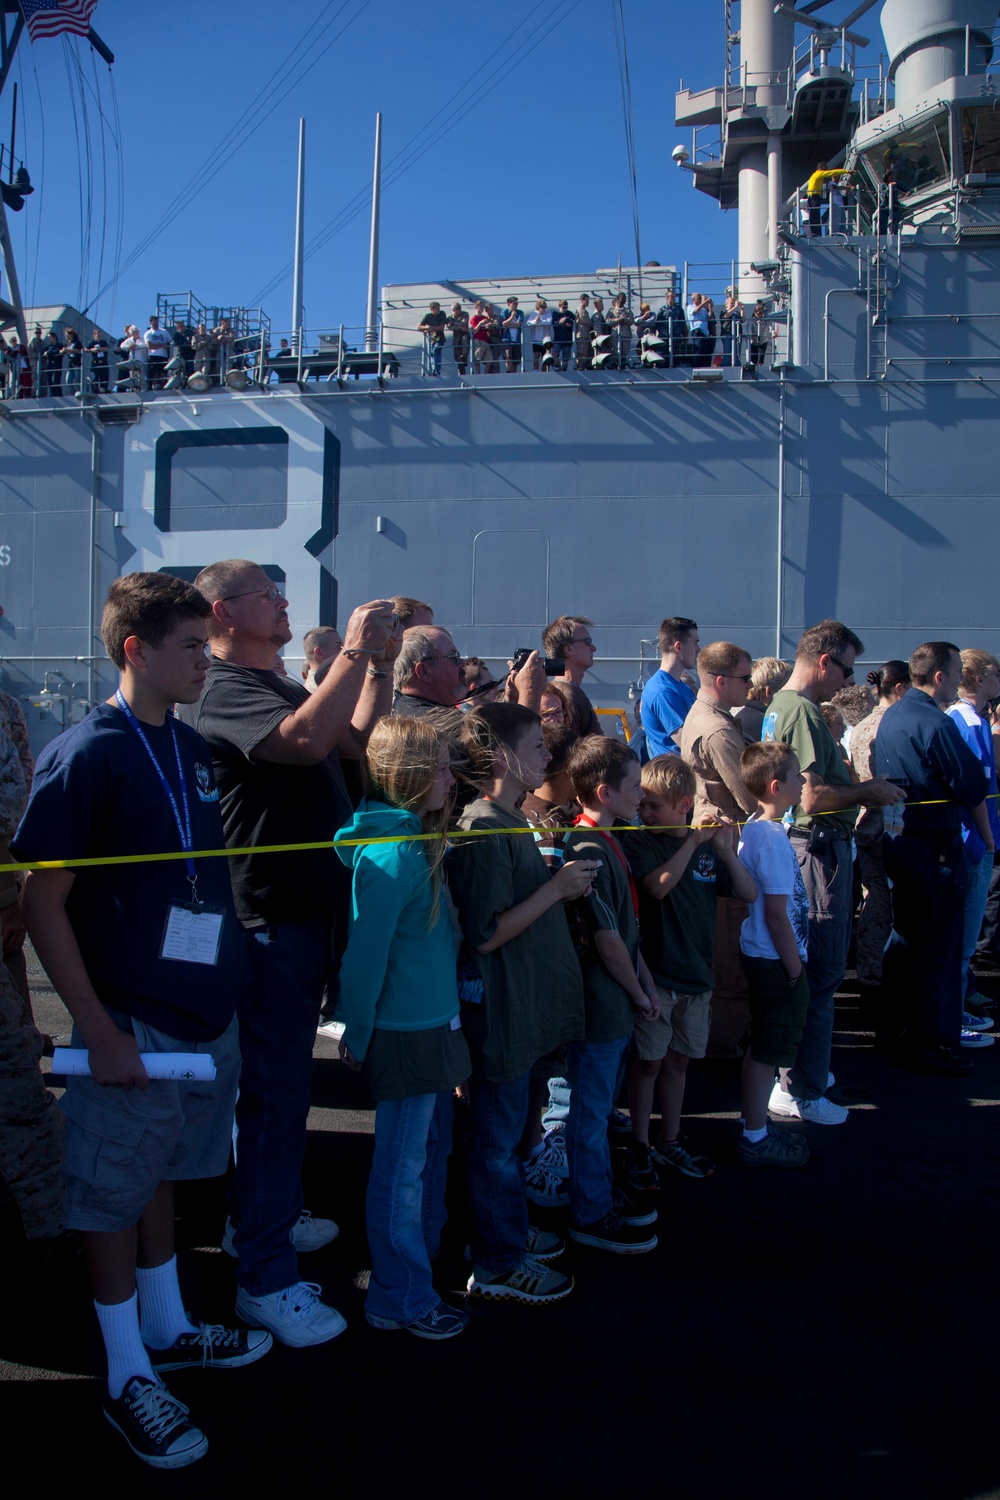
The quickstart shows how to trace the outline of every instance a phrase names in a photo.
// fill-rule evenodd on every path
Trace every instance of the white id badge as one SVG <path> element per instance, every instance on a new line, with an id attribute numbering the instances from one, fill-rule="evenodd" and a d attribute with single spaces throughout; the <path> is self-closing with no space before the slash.
<path id="1" fill-rule="evenodd" d="M 215 966 L 217 962 L 225 913 L 223 909 L 188 903 L 176 903 L 169 907 L 160 954 L 161 958 Z"/>

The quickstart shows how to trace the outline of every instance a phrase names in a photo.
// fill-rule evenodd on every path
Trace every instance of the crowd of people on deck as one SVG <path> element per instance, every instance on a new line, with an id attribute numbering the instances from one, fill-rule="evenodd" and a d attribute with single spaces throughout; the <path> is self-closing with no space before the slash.
<path id="1" fill-rule="evenodd" d="M 204 374 L 212 385 L 219 385 L 232 366 L 253 368 L 259 354 L 260 338 L 239 337 L 225 316 L 212 328 L 178 319 L 168 328 L 162 327 L 159 315 L 151 315 L 146 330 L 127 322 L 120 340 L 109 339 L 101 329 L 94 326 L 86 343 L 86 334 L 69 325 L 52 325 L 45 333 L 38 323 L 26 345 L 15 334 L 0 340 L 0 376 L 8 399 L 46 398 L 128 391 L 163 390 L 174 376 L 178 386 L 194 373 Z"/>
<path id="2" fill-rule="evenodd" d="M 752 370 L 765 362 L 771 339 L 771 311 L 763 299 L 747 308 L 731 288 L 721 308 L 701 292 L 693 292 L 685 307 L 672 290 L 656 311 L 644 300 L 635 311 L 625 291 L 612 296 L 606 308 L 603 296 L 583 293 L 571 309 L 568 299 L 558 299 L 554 308 L 541 296 L 527 313 L 516 295 L 509 296 L 503 309 L 484 299 L 475 300 L 472 311 L 456 301 L 448 314 L 433 300 L 417 329 L 425 338 L 425 374 L 440 376 L 449 332 L 457 374 L 491 374 L 524 370 L 543 371 L 673 367 L 739 364 Z"/>
<path id="3" fill-rule="evenodd" d="M 564 614 L 499 672 L 462 650 L 426 601 L 378 599 L 306 634 L 301 682 L 285 672 L 289 602 L 259 564 L 238 558 L 209 565 L 191 584 L 165 574 L 131 573 L 110 586 L 101 635 L 121 678 L 117 692 L 32 760 L 16 700 L 0 696 L 4 851 L 32 871 L 0 873 L 5 967 L 0 966 L 0 1166 L 32 1243 L 82 1236 L 108 1365 L 103 1414 L 142 1462 L 171 1469 L 200 1459 L 208 1439 L 162 1378 L 174 1370 L 246 1366 L 272 1347 L 323 1345 L 346 1326 L 299 1263 L 338 1236 L 337 1223 L 305 1208 L 301 1182 L 316 1035 L 336 1039 L 344 1066 L 362 1073 L 376 1113 L 365 1219 L 372 1266 L 364 1313 L 371 1328 L 445 1341 L 467 1329 L 469 1307 L 441 1295 L 435 1269 L 447 1216 L 446 1173 L 457 1113 L 463 1120 L 469 1299 L 556 1304 L 575 1290 L 566 1244 L 624 1257 L 653 1251 L 664 1178 L 710 1179 L 717 1167 L 684 1123 L 686 1070 L 705 1055 L 742 1057 L 732 1161 L 747 1170 L 805 1168 L 811 1129 L 848 1122 L 830 1070 L 834 1012 L 855 925 L 861 1018 L 887 1063 L 947 1078 L 967 1076 L 973 1051 L 992 1046 L 990 1004 L 976 989 L 975 954 L 998 945 L 996 708 L 1000 663 L 989 651 L 933 640 L 853 681 L 864 643 L 846 624 L 828 618 L 802 632 L 793 661 L 759 658 L 732 641 L 701 643 L 695 619 L 669 615 L 659 629 L 660 666 L 644 684 L 636 736 L 606 735 L 584 684 L 598 653 L 590 618 Z M 224 1251 L 236 1261 L 235 1327 L 191 1320 L 179 1287 L 174 1241 L 174 1183 L 228 1173 Z M 61 1145 L 25 976 L 25 927 L 87 1053 L 89 1074 L 67 1079 Z"/>

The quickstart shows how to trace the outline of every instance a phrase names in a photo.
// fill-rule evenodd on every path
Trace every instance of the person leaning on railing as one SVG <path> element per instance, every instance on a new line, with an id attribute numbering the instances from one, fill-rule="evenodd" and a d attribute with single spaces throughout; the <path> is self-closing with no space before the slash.
<path id="1" fill-rule="evenodd" d="M 39 396 L 43 393 L 42 372 L 42 359 L 44 348 L 44 341 L 40 324 L 35 324 L 33 336 L 29 341 L 27 351 L 31 366 L 32 378 L 32 390 L 34 395 Z"/>
<path id="2" fill-rule="evenodd" d="M 613 300 L 608 316 L 608 320 L 614 339 L 616 368 L 625 368 L 631 345 L 634 318 L 624 293 L 618 293 Z"/>
<path id="3" fill-rule="evenodd" d="M 41 394 L 45 397 L 57 397 L 62 395 L 62 365 L 63 359 L 61 338 L 53 327 L 45 336 L 42 354 L 42 381 Z"/>
<path id="4" fill-rule="evenodd" d="M 463 376 L 467 373 L 470 348 L 469 315 L 462 307 L 459 302 L 453 304 L 451 313 L 445 325 L 452 331 L 453 355 L 457 368 L 458 374 Z"/>
<path id="5" fill-rule="evenodd" d="M 107 393 L 109 386 L 109 345 L 99 329 L 93 328 L 91 340 L 86 347 L 86 351 L 90 356 L 90 389 L 96 393 Z"/>

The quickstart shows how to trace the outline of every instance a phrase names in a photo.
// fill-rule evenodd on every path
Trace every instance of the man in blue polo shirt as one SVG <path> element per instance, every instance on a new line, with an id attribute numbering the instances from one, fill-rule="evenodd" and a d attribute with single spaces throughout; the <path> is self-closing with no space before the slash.
<path id="1" fill-rule="evenodd" d="M 906 803 L 884 808 L 883 861 L 891 886 L 893 927 L 883 961 L 883 992 L 887 1010 L 884 1043 L 893 1046 L 901 1063 L 944 1077 L 971 1073 L 971 1064 L 959 1048 L 969 1044 L 962 1031 L 963 993 L 962 954 L 963 915 L 968 875 L 962 837 L 963 807 L 988 851 L 994 847 L 985 798 L 987 787 L 982 765 L 964 741 L 954 721 L 942 710 L 957 698 L 963 668 L 958 647 L 937 640 L 917 647 L 910 659 L 911 692 L 884 713 L 875 742 L 875 775 L 891 779 L 906 791 Z"/>
<path id="2" fill-rule="evenodd" d="M 680 754 L 681 729 L 688 712 L 695 702 L 696 692 L 683 680 L 682 673 L 695 670 L 699 649 L 698 627 L 694 620 L 683 617 L 667 617 L 661 624 L 658 635 L 658 644 L 661 655 L 661 667 L 645 684 L 641 702 L 641 718 L 650 758 L 662 754 Z"/>

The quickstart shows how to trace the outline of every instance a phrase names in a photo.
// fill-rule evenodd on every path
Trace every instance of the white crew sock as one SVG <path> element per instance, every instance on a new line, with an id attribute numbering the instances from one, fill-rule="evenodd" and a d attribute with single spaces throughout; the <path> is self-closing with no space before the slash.
<path id="1" fill-rule="evenodd" d="M 756 1130 L 752 1130 L 744 1126 L 743 1131 L 743 1138 L 755 1145 L 767 1137 L 767 1126 Z"/>
<path id="2" fill-rule="evenodd" d="M 128 1301 L 116 1304 L 94 1303 L 107 1354 L 109 1394 L 114 1401 L 118 1399 L 126 1382 L 136 1376 L 143 1376 L 156 1382 L 157 1377 L 152 1369 L 140 1332 L 137 1295 L 135 1291 Z"/>
<path id="3" fill-rule="evenodd" d="M 150 1269 L 137 1268 L 136 1275 L 140 1312 L 140 1324 L 143 1341 L 148 1347 L 159 1350 L 169 1349 L 181 1334 L 197 1332 L 197 1328 L 191 1323 L 185 1311 L 178 1283 L 175 1255 L 168 1262 Z"/>

